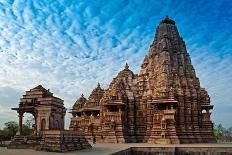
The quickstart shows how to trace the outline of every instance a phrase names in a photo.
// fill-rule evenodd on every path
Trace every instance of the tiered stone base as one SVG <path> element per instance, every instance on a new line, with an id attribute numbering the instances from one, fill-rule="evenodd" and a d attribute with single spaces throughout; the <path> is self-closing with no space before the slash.
<path id="1" fill-rule="evenodd" d="M 47 131 L 43 131 L 42 136 L 38 137 L 39 136 L 29 136 L 25 137 L 21 136 L 15 136 L 11 143 L 8 145 L 8 149 L 29 149 L 27 148 L 38 150 L 43 150 L 53 152 L 66 152 L 76 150 L 91 148 L 92 147 L 87 141 L 81 133 L 71 131 L 55 130 L 49 130 Z"/>
<path id="2" fill-rule="evenodd" d="M 15 136 L 13 140 L 11 142 L 7 147 L 9 149 L 35 149 L 39 146 L 40 142 L 41 140 L 42 142 L 42 138 L 37 136 Z"/>
<path id="3" fill-rule="evenodd" d="M 54 152 L 66 152 L 76 150 L 91 148 L 92 147 L 87 141 L 81 133 L 70 131 L 48 130 L 50 131 L 45 131 L 44 136 L 44 141 L 40 146 L 40 150 L 44 150 Z"/>

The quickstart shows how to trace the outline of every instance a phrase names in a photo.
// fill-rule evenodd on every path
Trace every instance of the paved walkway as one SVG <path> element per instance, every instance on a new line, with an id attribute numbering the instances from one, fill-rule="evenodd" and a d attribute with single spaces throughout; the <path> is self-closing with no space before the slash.
<path id="1" fill-rule="evenodd" d="M 95 144 L 94 143 L 93 148 L 89 149 L 75 151 L 71 152 L 63 153 L 55 153 L 51 152 L 37 151 L 29 149 L 9 149 L 1 147 L 0 148 L 0 155 L 108 155 L 115 152 L 126 149 L 132 147 L 228 147 L 232 148 L 232 144 L 187 144 L 167 145 L 154 144 L 138 143 L 130 143 L 128 144 Z"/>

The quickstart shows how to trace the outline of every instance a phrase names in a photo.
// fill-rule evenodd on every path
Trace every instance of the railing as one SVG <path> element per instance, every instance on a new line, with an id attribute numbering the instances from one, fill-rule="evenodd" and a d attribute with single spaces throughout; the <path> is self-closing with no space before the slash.
<path id="1" fill-rule="evenodd" d="M 173 114 L 174 115 L 176 111 L 175 109 L 170 109 L 168 110 L 164 110 L 164 114 Z"/>
<path id="2" fill-rule="evenodd" d="M 100 124 L 100 117 L 97 117 L 92 116 L 88 117 L 80 117 L 76 118 L 77 124 L 80 125 L 85 125 L 96 124 Z"/>
<path id="3" fill-rule="evenodd" d="M 160 111 L 154 110 L 150 113 L 153 115 L 153 119 L 154 121 L 161 120 L 164 116 L 165 119 L 169 119 L 174 120 L 175 118 L 175 114 L 176 110 L 174 109 L 170 109 L 168 110 L 164 110 Z"/>
<path id="4" fill-rule="evenodd" d="M 122 118 L 122 113 L 120 112 L 106 112 L 104 115 L 104 119 L 106 120 L 118 122 L 121 122 Z"/>

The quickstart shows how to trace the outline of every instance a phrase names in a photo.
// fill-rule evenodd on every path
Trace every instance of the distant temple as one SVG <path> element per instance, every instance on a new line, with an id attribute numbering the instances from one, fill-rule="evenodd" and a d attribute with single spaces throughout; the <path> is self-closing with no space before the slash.
<path id="1" fill-rule="evenodd" d="M 165 144 L 192 143 L 209 143 L 214 142 L 212 123 L 210 119 L 211 112 L 209 111 L 214 108 L 210 103 L 210 99 L 206 90 L 200 86 L 199 78 L 197 78 L 184 42 L 180 36 L 174 21 L 167 17 L 161 21 L 156 31 L 155 38 L 151 45 L 148 53 L 145 57 L 140 70 L 139 74 L 134 74 L 129 68 L 127 63 L 124 69 L 114 78 L 107 89 L 103 90 L 99 83 L 87 100 L 83 94 L 74 104 L 72 110 L 72 116 L 70 126 L 70 130 L 84 132 L 85 137 L 90 141 L 94 135 L 97 142 L 110 143 L 116 143 L 139 142 Z"/>

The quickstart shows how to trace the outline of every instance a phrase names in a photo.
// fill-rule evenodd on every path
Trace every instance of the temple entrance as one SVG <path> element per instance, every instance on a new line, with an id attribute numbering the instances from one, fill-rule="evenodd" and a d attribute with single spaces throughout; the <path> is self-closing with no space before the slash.
<path id="1" fill-rule="evenodd" d="M 42 119 L 41 124 L 41 131 L 44 131 L 46 128 L 46 120 L 44 119 Z"/>

